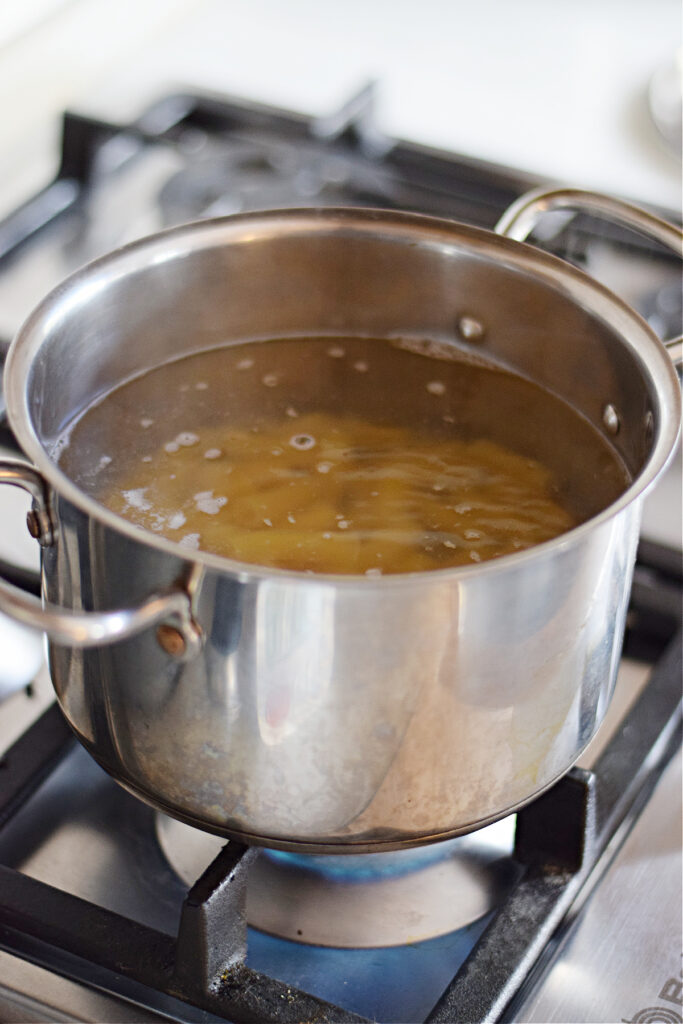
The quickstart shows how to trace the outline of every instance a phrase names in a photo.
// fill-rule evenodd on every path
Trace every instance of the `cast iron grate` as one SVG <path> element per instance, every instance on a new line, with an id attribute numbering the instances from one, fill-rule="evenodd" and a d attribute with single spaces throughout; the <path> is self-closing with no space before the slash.
<path id="1" fill-rule="evenodd" d="M 573 769 L 555 787 L 517 815 L 515 857 L 523 867 L 520 879 L 429 1016 L 428 1022 L 491 1022 L 505 1020 L 506 1009 L 566 925 L 605 855 L 611 856 L 646 802 L 680 740 L 681 720 L 681 609 L 683 576 L 678 553 L 647 542 L 640 548 L 627 635 L 627 649 L 656 659 L 647 686 L 590 772 Z M 186 895 L 177 936 L 170 936 L 57 889 L 6 866 L 0 866 L 0 947 L 70 978 L 181 1020 L 213 1019 L 239 1022 L 360 1021 L 366 1019 L 246 967 L 245 881 L 253 851 L 230 842 Z M 70 748 L 74 739 L 55 704 L 9 749 L 2 766 L 0 829 L 11 819 Z"/>

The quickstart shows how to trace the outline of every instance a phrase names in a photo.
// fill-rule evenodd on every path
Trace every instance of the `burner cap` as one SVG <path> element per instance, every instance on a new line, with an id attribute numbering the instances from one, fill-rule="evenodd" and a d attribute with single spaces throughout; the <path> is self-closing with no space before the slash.
<path id="1" fill-rule="evenodd" d="M 516 878 L 516 869 L 510 857 L 514 834 L 514 815 L 475 833 L 426 847 L 379 854 L 321 855 L 309 856 L 262 849 L 249 871 L 247 883 L 247 921 L 252 927 L 279 937 L 303 943 L 340 948 L 368 948 L 398 946 L 445 935 L 478 920 L 503 899 Z M 192 885 L 226 841 L 158 813 L 156 828 L 161 848 L 174 870 L 186 884 Z"/>

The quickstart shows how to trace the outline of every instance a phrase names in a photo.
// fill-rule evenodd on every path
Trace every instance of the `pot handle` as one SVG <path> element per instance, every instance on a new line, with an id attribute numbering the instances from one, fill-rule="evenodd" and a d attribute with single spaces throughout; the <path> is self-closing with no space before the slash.
<path id="1" fill-rule="evenodd" d="M 201 632 L 192 615 L 192 596 L 198 582 L 192 575 L 184 588 L 178 587 L 163 593 L 153 594 L 137 607 L 98 612 L 80 612 L 66 609 L 44 602 L 0 578 L 0 610 L 24 625 L 43 631 L 56 642 L 75 648 L 93 647 L 130 637 L 154 625 L 158 626 L 157 639 L 165 651 L 180 660 L 187 660 L 196 654 L 201 646 Z M 27 517 L 29 532 L 44 548 L 53 543 L 55 532 L 50 513 L 49 492 L 42 475 L 30 465 L 17 460 L 0 459 L 0 482 L 16 486 L 28 492 L 33 498 L 32 508 Z"/>
<path id="2" fill-rule="evenodd" d="M 561 210 L 579 210 L 600 215 L 618 222 L 656 240 L 679 255 L 683 256 L 683 231 L 677 227 L 651 213 L 625 201 L 588 190 L 576 188 L 540 188 L 524 194 L 511 205 L 496 224 L 495 230 L 498 234 L 524 242 L 544 213 Z M 680 373 L 683 368 L 683 336 L 663 342 Z"/>

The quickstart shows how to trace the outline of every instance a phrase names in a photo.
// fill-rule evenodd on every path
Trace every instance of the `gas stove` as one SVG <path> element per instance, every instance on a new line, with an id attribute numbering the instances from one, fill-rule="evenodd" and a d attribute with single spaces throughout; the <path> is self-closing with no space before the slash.
<path id="1" fill-rule="evenodd" d="M 678 466 L 673 469 L 646 508 L 622 664 L 609 716 L 575 769 L 522 812 L 472 835 L 418 851 L 343 857 L 301 857 L 223 842 L 165 819 L 122 790 L 76 745 L 53 699 L 46 669 L 30 658 L 21 683 L 1 704 L 0 887 L 0 1016 L 2 1020 L 176 1021 L 557 1021 L 681 1021 L 680 705 L 682 592 Z M 131 239 L 189 219 L 273 207 L 347 204 L 410 209 L 492 228 L 511 200 L 541 181 L 518 171 L 388 138 L 375 124 L 372 87 L 365 87 L 329 117 L 314 118 L 221 96 L 185 93 L 165 96 L 122 125 L 69 113 L 64 115 L 61 164 L 56 179 L 0 223 L 0 340 L 5 345 L 35 302 L 62 278 L 90 259 Z M 639 310 L 663 334 L 672 334 L 680 320 L 678 266 L 639 236 L 585 216 L 549 218 L 535 240 L 605 281 Z M 1 553 L 5 576 L 32 590 L 38 586 L 30 558 L 16 565 L 16 546 L 8 527 Z M 8 633 L 5 650 L 31 643 L 22 633 Z M 2 440 L 16 446 L 5 423 Z"/>

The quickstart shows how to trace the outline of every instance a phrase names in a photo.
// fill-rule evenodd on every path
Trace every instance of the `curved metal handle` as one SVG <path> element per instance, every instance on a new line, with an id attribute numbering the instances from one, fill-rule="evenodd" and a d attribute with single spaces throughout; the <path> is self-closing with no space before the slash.
<path id="1" fill-rule="evenodd" d="M 163 649 L 177 658 L 185 660 L 193 656 L 201 647 L 201 633 L 192 615 L 192 596 L 197 580 L 191 580 L 185 589 L 176 588 L 164 593 L 151 595 L 140 607 L 98 612 L 76 612 L 43 602 L 0 578 L 0 610 L 24 625 L 46 632 L 56 642 L 76 648 L 93 647 L 130 637 L 154 625 L 159 625 L 158 638 Z M 47 485 L 40 474 L 31 466 L 16 460 L 0 459 L 0 482 L 20 487 L 33 496 L 33 508 L 28 517 L 29 530 L 44 547 L 53 542 L 54 530 L 50 516 Z"/>
<path id="2" fill-rule="evenodd" d="M 524 194 L 509 207 L 494 227 L 497 233 L 519 241 L 525 241 L 542 215 L 548 212 L 568 209 L 593 213 L 618 222 L 656 240 L 679 256 L 683 256 L 683 231 L 677 227 L 651 213 L 625 201 L 588 190 L 576 188 L 561 188 L 545 189 L 541 188 Z M 680 373 L 683 366 L 683 337 L 663 342 Z"/>

